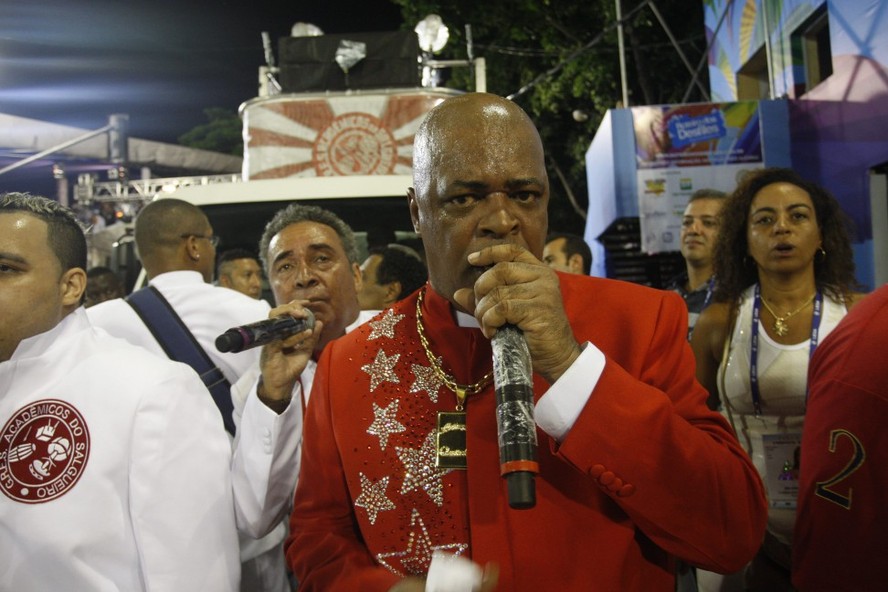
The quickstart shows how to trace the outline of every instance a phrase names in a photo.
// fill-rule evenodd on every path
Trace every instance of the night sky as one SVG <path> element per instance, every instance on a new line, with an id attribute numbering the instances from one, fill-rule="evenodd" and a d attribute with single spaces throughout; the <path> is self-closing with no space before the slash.
<path id="1" fill-rule="evenodd" d="M 399 7 L 386 0 L 321 0 L 289 2 L 278 0 L 227 1 L 167 0 L 1 0 L 0 5 L 0 112 L 93 129 L 107 124 L 110 113 L 127 113 L 130 117 L 130 136 L 174 143 L 180 134 L 205 121 L 204 108 L 223 107 L 232 110 L 257 94 L 258 67 L 264 63 L 261 31 L 269 31 L 276 57 L 278 38 L 289 35 L 292 24 L 298 21 L 314 23 L 328 33 L 341 33 L 396 30 L 401 22 Z"/>

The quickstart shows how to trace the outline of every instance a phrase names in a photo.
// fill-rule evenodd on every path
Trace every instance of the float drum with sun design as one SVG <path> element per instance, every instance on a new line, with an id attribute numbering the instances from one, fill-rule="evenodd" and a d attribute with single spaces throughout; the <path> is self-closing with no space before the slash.
<path id="1" fill-rule="evenodd" d="M 384 91 L 311 94 L 289 94 L 253 99 L 241 107 L 245 142 L 244 175 L 245 180 L 272 179 L 299 176 L 403 175 L 412 173 L 412 151 L 415 132 L 427 112 L 446 98 L 460 93 L 443 89 L 436 90 Z"/>

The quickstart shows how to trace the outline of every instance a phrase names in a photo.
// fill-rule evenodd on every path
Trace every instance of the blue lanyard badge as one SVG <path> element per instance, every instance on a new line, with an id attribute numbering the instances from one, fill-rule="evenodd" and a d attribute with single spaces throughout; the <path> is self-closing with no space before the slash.
<path id="1" fill-rule="evenodd" d="M 758 381 L 758 359 L 760 314 L 762 305 L 760 291 L 760 286 L 756 284 L 754 296 L 751 341 L 750 380 L 751 394 L 755 413 L 757 417 L 762 415 L 761 399 Z M 823 296 L 819 289 L 815 295 L 809 351 L 809 363 L 817 346 L 820 324 L 822 316 Z"/>

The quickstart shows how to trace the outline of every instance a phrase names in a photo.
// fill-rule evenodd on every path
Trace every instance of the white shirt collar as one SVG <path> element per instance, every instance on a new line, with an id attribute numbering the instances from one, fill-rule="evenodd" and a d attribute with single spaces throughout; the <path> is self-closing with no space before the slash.
<path id="1" fill-rule="evenodd" d="M 345 333 L 348 333 L 369 320 L 382 311 L 378 310 L 360 310 L 358 316 L 354 322 L 348 325 L 345 329 Z"/>
<path id="2" fill-rule="evenodd" d="M 463 328 L 476 328 L 480 329 L 480 325 L 475 317 L 461 311 L 455 310 L 456 316 L 456 321 L 458 325 Z"/>
<path id="3" fill-rule="evenodd" d="M 86 316 L 85 308 L 81 306 L 64 317 L 57 325 L 45 332 L 25 338 L 19 342 L 9 361 L 18 361 L 28 358 L 35 358 L 44 354 L 53 347 L 56 343 L 65 341 L 67 335 L 75 333 L 90 326 Z"/>
<path id="4" fill-rule="evenodd" d="M 186 285 L 201 284 L 206 283 L 203 277 L 199 272 L 190 270 L 181 270 L 162 273 L 149 280 L 149 285 L 165 287 L 170 287 Z"/>

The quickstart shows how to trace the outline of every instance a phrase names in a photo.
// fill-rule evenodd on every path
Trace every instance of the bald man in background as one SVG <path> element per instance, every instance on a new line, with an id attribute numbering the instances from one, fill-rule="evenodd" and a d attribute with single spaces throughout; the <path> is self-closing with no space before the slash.
<path id="1" fill-rule="evenodd" d="M 137 254 L 146 272 L 149 286 L 155 287 L 169 303 L 210 358 L 230 382 L 234 383 L 258 358 L 258 352 L 220 353 L 215 347 L 215 338 L 229 328 L 267 318 L 270 307 L 267 303 L 211 284 L 215 266 L 217 238 L 207 217 L 198 207 L 178 199 L 161 199 L 145 205 L 135 220 L 135 239 Z M 87 311 L 92 323 L 110 333 L 163 356 L 165 352 L 135 311 L 124 299 L 118 298 L 98 304 Z"/>
<path id="2" fill-rule="evenodd" d="M 270 307 L 265 301 L 252 298 L 236 291 L 215 286 L 211 283 L 215 267 L 216 247 L 218 240 L 208 219 L 201 209 L 183 200 L 163 198 L 147 204 L 139 213 L 135 221 L 135 239 L 137 254 L 147 274 L 149 286 L 157 290 L 179 317 L 202 349 L 230 384 L 234 384 L 259 358 L 259 348 L 238 353 L 220 353 L 215 346 L 215 339 L 229 328 L 267 319 Z M 260 540 L 244 535 L 241 539 L 242 581 L 241 591 L 279 591 L 287 589 L 286 569 L 279 551 Z M 126 299 L 117 298 L 86 309 L 93 325 L 163 357 L 168 357 L 162 346 Z"/>

